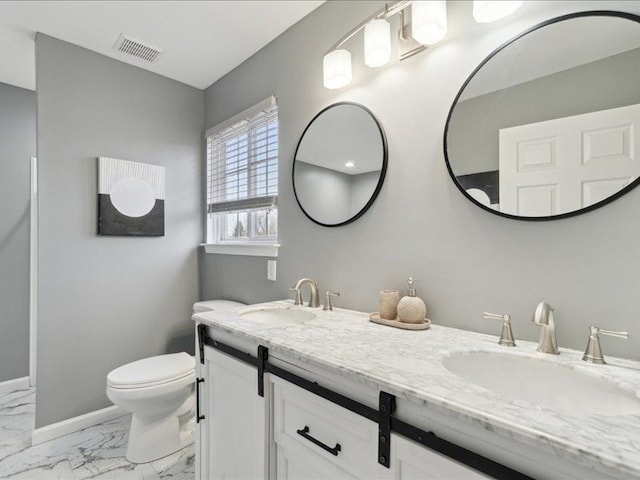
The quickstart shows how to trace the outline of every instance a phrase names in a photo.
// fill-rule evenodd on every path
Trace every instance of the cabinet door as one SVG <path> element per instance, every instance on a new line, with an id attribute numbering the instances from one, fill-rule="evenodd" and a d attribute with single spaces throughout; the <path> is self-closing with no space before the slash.
<path id="1" fill-rule="evenodd" d="M 392 433 L 391 438 L 391 454 L 390 477 L 399 480 L 462 480 L 487 479 L 492 478 L 425 447 L 417 443 Z"/>
<path id="2" fill-rule="evenodd" d="M 200 459 L 198 471 L 200 480 L 214 480 L 259 479 L 267 477 L 266 452 L 266 428 L 265 399 L 257 394 L 257 369 L 213 349 L 205 347 L 205 363 L 200 369 L 204 382 L 200 386 L 201 413 L 206 417 L 199 423 L 199 447 Z"/>
<path id="3" fill-rule="evenodd" d="M 276 453 L 277 477 L 281 479 L 295 480 L 310 478 L 327 479 L 350 478 L 374 479 L 385 478 L 387 470 L 377 463 L 377 424 L 279 378 L 272 378 L 273 398 L 273 434 Z"/>
<path id="4" fill-rule="evenodd" d="M 285 446 L 279 444 L 277 447 L 277 459 L 276 478 L 279 480 L 324 480 L 351 479 L 355 478 L 324 459 L 316 453 L 304 448 L 300 448 L 290 444 Z"/>

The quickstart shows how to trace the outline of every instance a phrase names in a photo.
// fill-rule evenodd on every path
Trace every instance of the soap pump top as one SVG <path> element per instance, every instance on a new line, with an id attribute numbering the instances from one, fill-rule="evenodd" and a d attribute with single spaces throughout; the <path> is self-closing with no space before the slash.
<path id="1" fill-rule="evenodd" d="M 409 277 L 407 282 L 408 284 L 408 296 L 411 297 L 416 297 L 416 291 L 414 287 L 414 279 L 411 277 Z"/>
<path id="2" fill-rule="evenodd" d="M 426 307 L 424 301 L 416 295 L 416 291 L 414 287 L 414 281 L 413 277 L 408 277 L 408 295 L 404 297 L 399 301 L 397 309 L 398 313 L 398 317 L 400 321 L 410 323 L 421 323 L 425 321 L 426 313 Z"/>

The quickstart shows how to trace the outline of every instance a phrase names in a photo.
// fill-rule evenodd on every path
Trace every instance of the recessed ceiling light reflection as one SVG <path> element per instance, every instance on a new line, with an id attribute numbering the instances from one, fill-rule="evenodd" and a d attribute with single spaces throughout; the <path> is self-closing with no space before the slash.
<path id="1" fill-rule="evenodd" d="M 349 168 L 353 168 L 355 166 L 354 162 L 350 161 L 349 161 L 345 163 L 345 167 Z"/>

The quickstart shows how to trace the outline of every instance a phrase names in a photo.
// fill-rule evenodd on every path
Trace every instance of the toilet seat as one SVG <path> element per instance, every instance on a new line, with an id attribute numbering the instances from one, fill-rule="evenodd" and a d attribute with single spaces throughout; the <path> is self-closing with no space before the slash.
<path id="1" fill-rule="evenodd" d="M 107 379 L 107 386 L 112 388 L 121 389 L 135 389 L 156 386 L 181 380 L 182 379 L 194 375 L 195 365 L 195 359 L 191 356 L 184 352 L 181 353 L 161 355 L 147 358 L 130 363 L 115 369 L 108 374 Z"/>

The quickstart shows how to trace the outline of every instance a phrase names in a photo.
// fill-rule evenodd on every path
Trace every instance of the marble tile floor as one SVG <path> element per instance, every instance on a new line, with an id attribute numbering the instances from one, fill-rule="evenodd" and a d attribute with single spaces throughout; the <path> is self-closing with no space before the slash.
<path id="1" fill-rule="evenodd" d="M 126 460 L 125 455 L 130 419 L 130 414 L 35 446 L 30 446 L 30 438 L 35 419 L 35 389 L 31 388 L 0 394 L 0 479 L 67 480 L 102 479 L 155 480 L 194 480 L 194 449 L 193 445 L 171 455 L 147 464 L 132 464 Z"/>

